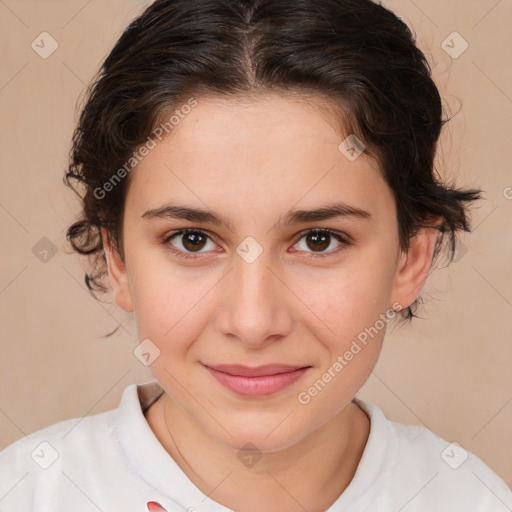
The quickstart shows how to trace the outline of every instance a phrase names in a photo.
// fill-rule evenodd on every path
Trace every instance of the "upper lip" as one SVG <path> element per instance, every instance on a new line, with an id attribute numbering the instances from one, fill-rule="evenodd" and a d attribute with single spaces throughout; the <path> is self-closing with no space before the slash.
<path id="1" fill-rule="evenodd" d="M 255 367 L 251 367 L 239 365 L 227 364 L 221 365 L 204 365 L 209 368 L 218 371 L 232 375 L 250 377 L 274 375 L 282 373 L 287 373 L 295 371 L 299 369 L 305 368 L 308 366 L 295 366 L 283 364 L 271 364 Z"/>

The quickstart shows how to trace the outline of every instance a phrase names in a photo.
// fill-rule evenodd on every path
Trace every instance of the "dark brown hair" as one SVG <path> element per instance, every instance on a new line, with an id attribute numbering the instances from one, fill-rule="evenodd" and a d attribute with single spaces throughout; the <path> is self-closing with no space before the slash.
<path id="1" fill-rule="evenodd" d="M 434 218 L 442 219 L 435 255 L 439 253 L 445 233 L 449 235 L 450 262 L 454 258 L 457 230 L 471 231 L 465 204 L 480 198 L 480 190 L 463 190 L 442 183 L 434 164 L 438 139 L 443 125 L 441 97 L 431 75 L 431 69 L 408 27 L 394 14 L 379 4 L 365 0 L 157 0 L 129 25 L 115 45 L 89 88 L 72 143 L 69 168 L 63 181 L 79 194 L 83 208 L 80 219 L 68 227 L 67 236 L 74 250 L 91 258 L 92 271 L 84 277 L 90 292 L 109 290 L 105 285 L 106 262 L 99 228 L 105 228 L 112 244 L 123 258 L 122 225 L 124 202 L 131 175 L 126 164 L 167 115 L 190 98 L 208 95 L 246 95 L 276 91 L 286 93 L 304 93 L 329 99 L 339 106 L 340 121 L 347 134 L 354 134 L 365 144 L 365 153 L 376 158 L 383 176 L 394 194 L 398 216 L 400 247 L 405 251 L 418 229 Z M 420 299 L 400 312 L 405 320 L 414 317 Z M 74 188 L 69 180 L 77 180 L 80 187 Z"/>

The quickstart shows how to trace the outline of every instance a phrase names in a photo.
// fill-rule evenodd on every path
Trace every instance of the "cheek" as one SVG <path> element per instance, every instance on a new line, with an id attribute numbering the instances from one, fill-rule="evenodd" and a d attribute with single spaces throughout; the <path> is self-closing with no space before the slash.
<path id="1" fill-rule="evenodd" d="M 306 407 L 311 404 L 321 412 L 322 417 L 330 417 L 346 405 L 359 390 L 369 377 L 379 357 L 387 325 L 394 316 L 387 315 L 387 285 L 380 288 L 375 284 L 375 275 L 353 272 L 344 276 L 337 286 L 325 286 L 319 289 L 311 301 L 311 309 L 315 315 L 309 315 L 308 327 L 314 339 L 318 340 L 323 346 L 325 354 L 318 369 L 304 385 L 297 396 L 298 403 Z"/>
<path id="2" fill-rule="evenodd" d="M 390 280 L 386 271 L 388 262 L 382 247 L 373 246 L 367 251 L 337 269 L 331 268 L 319 273 L 319 268 L 289 275 L 288 285 L 300 300 L 292 299 L 288 290 L 284 288 L 281 304 L 299 325 L 304 323 L 314 336 L 324 344 L 331 354 L 343 353 L 346 345 L 362 331 L 373 324 L 388 306 Z M 172 262 L 159 250 L 151 249 L 132 252 L 130 260 L 132 295 L 139 339 L 150 338 L 163 352 L 176 354 L 186 351 L 208 326 L 223 294 L 222 290 L 230 280 L 228 275 L 221 279 L 223 271 L 209 267 L 185 267 Z"/>
<path id="3" fill-rule="evenodd" d="M 210 316 L 205 309 L 208 305 L 207 296 L 208 292 L 215 284 L 216 280 L 214 274 L 202 272 L 196 268 L 184 269 L 170 263 L 163 258 L 143 261 L 141 257 L 139 267 L 134 261 L 138 277 L 134 282 L 132 288 L 132 294 L 134 301 L 134 311 L 138 333 L 140 339 L 149 338 L 159 347 L 162 353 L 178 353 L 190 345 L 199 335 L 204 328 L 207 320 Z"/>
<path id="4" fill-rule="evenodd" d="M 379 265 L 362 265 L 331 274 L 324 280 L 318 280 L 317 285 L 313 288 L 310 281 L 303 283 L 303 287 L 298 294 L 303 297 L 316 318 L 315 323 L 323 334 L 318 339 L 333 338 L 333 345 L 343 347 L 347 340 L 355 336 L 366 327 L 373 325 L 381 313 L 385 313 L 389 305 L 390 282 L 382 273 L 384 262 Z"/>

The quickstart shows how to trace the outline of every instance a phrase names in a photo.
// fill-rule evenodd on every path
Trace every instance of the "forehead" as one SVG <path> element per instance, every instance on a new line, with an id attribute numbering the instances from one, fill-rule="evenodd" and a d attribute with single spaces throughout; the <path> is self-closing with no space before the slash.
<path id="1" fill-rule="evenodd" d="M 182 151 L 194 152 L 199 143 L 205 148 L 213 145 L 217 151 L 224 147 L 242 149 L 253 158 L 257 152 L 260 157 L 273 156 L 281 145 L 282 150 L 295 146 L 296 154 L 300 153 L 299 148 L 316 146 L 320 144 L 337 145 L 343 138 L 339 128 L 339 121 L 333 110 L 334 103 L 323 97 L 296 93 L 261 93 L 248 96 L 208 96 L 197 99 L 197 105 L 191 109 L 189 113 L 182 117 L 167 139 L 169 146 L 179 146 Z"/>
<path id="2" fill-rule="evenodd" d="M 197 103 L 181 116 L 170 132 L 142 159 L 132 172 L 127 200 L 140 212 L 157 207 L 170 199 L 225 211 L 231 207 L 255 213 L 279 215 L 293 205 L 301 208 L 316 207 L 321 203 L 343 201 L 358 207 L 376 212 L 392 200 L 390 191 L 379 173 L 377 161 L 363 154 L 351 161 L 340 151 L 339 145 L 348 134 L 343 132 L 330 104 L 316 98 L 268 94 L 250 98 L 201 97 L 196 99 Z"/>

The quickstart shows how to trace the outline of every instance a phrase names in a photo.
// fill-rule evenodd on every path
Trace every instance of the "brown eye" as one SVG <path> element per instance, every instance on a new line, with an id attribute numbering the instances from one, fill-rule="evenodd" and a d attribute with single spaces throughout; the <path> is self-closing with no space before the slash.
<path id="1" fill-rule="evenodd" d="M 210 249 L 215 249 L 215 244 L 211 241 L 209 236 L 205 232 L 198 230 L 187 229 L 176 232 L 164 240 L 164 244 L 170 244 L 172 247 L 172 251 L 182 257 L 195 257 L 187 255 L 193 253 L 208 252 L 206 251 L 202 251 L 210 240 L 213 247 Z"/>
<path id="2" fill-rule="evenodd" d="M 299 246 L 301 240 L 305 239 L 305 248 L 298 247 L 298 249 L 310 254 L 308 256 L 327 256 L 333 253 L 337 253 L 346 246 L 350 245 L 349 240 L 339 234 L 327 229 L 316 229 L 312 230 L 309 230 L 303 233 L 296 246 Z M 335 245 L 333 249 L 332 246 L 333 239 L 337 241 L 338 245 Z M 331 250 L 326 250 L 331 246 Z"/>
<path id="3" fill-rule="evenodd" d="M 201 249 L 204 247 L 207 237 L 200 233 L 196 232 L 189 232 L 191 233 L 186 233 L 182 235 L 182 243 L 184 247 L 188 250 L 193 252 Z"/>
<path id="4" fill-rule="evenodd" d="M 315 251 L 318 250 L 323 251 L 329 247 L 331 239 L 331 235 L 323 233 L 315 232 L 306 235 L 306 243 L 309 248 Z"/>

